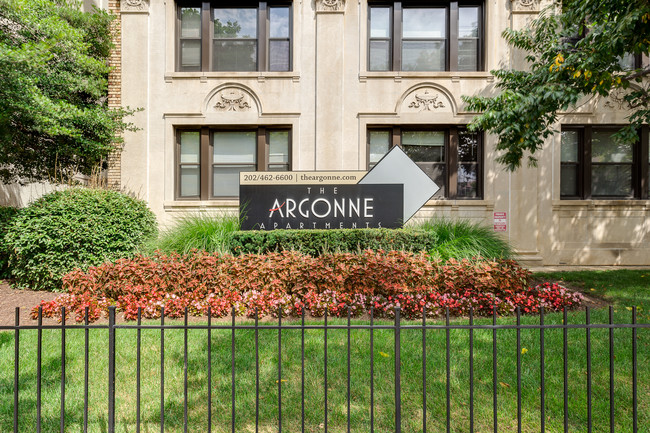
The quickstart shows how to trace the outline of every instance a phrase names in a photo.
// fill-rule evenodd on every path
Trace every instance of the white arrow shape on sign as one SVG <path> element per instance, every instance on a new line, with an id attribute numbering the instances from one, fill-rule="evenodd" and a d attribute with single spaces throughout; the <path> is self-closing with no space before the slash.
<path id="1" fill-rule="evenodd" d="M 439 188 L 427 174 L 398 146 L 394 146 L 359 182 L 359 184 L 402 184 L 404 193 L 403 213 L 404 223 L 412 217 L 439 189 Z"/>

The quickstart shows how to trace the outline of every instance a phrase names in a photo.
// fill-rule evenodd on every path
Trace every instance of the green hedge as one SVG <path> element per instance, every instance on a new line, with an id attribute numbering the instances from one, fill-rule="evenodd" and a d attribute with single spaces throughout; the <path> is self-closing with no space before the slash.
<path id="1" fill-rule="evenodd" d="M 5 241 L 5 236 L 11 223 L 18 213 L 18 209 L 13 207 L 8 207 L 0 206 L 0 278 L 7 278 L 10 276 L 8 268 L 9 256 L 10 251 Z"/>
<path id="2" fill-rule="evenodd" d="M 296 250 L 312 256 L 334 252 L 357 252 L 369 249 L 391 251 L 397 250 L 418 252 L 425 251 L 432 257 L 445 260 L 479 257 L 494 259 L 508 259 L 512 257 L 512 249 L 508 242 L 491 228 L 477 223 L 461 220 L 434 219 L 410 228 L 400 229 L 291 230 L 255 231 L 238 231 L 231 234 L 229 249 L 233 254 L 262 253 L 290 250 Z"/>
<path id="3" fill-rule="evenodd" d="M 334 229 L 330 230 L 284 230 L 262 231 L 239 231 L 232 233 L 230 241 L 230 249 L 233 254 L 261 254 L 269 252 L 293 250 L 314 256 L 329 252 L 358 252 L 367 249 L 393 251 L 401 250 L 406 251 L 429 251 L 435 247 L 437 238 L 434 233 L 424 231 L 408 229 Z"/>
<path id="4" fill-rule="evenodd" d="M 11 274 L 19 287 L 28 287 L 38 290 L 60 290 L 62 276 L 76 268 L 82 268 L 133 255 L 142 244 L 157 232 L 156 219 L 145 202 L 115 191 L 81 188 L 73 188 L 47 194 L 20 211 L 12 223 L 4 241 L 11 250 L 10 263 Z"/>

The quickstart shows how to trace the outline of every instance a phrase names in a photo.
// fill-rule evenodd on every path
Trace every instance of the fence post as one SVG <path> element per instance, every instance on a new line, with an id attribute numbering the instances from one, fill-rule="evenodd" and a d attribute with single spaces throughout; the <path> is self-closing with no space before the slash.
<path id="1" fill-rule="evenodd" d="M 109 309 L 109 346 L 108 350 L 109 354 L 108 367 L 108 433 L 115 433 L 115 307 L 111 306 Z"/>
<path id="2" fill-rule="evenodd" d="M 20 308 L 16 306 L 15 310 L 14 347 L 15 352 L 14 357 L 14 413 L 13 411 L 14 419 L 13 421 L 14 425 L 14 432 L 18 433 L 19 409 L 18 407 L 19 403 L 19 356 L 20 340 L 19 335 L 20 327 L 19 329 L 20 323 L 19 319 L 20 317 Z"/>
<path id="3" fill-rule="evenodd" d="M 395 433 L 401 433 L 401 346 L 400 335 L 401 331 L 400 326 L 401 326 L 400 307 L 395 307 L 395 330 L 394 334 L 395 336 Z"/>
<path id="4" fill-rule="evenodd" d="M 65 390 L 66 368 L 66 309 L 64 305 L 61 309 L 61 393 L 60 416 L 60 433 L 65 433 Z"/>

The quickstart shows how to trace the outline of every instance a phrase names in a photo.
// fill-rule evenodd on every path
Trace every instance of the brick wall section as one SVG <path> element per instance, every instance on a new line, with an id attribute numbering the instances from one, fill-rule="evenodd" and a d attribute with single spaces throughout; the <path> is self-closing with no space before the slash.
<path id="1" fill-rule="evenodd" d="M 111 68 L 108 79 L 108 106 L 117 108 L 121 106 L 121 25 L 120 4 L 121 0 L 109 0 L 108 8 L 109 12 L 116 15 L 116 19 L 112 23 L 112 35 L 114 46 L 109 59 L 109 64 Z M 121 145 L 116 143 L 116 150 L 108 156 L 108 184 L 109 188 L 119 190 L 121 187 Z"/>

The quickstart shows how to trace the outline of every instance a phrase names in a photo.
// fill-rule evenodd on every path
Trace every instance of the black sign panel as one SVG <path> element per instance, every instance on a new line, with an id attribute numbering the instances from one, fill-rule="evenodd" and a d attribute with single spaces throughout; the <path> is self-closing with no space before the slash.
<path id="1" fill-rule="evenodd" d="M 403 225 L 403 184 L 379 184 L 365 185 L 353 184 L 351 185 L 240 185 L 240 214 L 242 218 L 241 230 L 302 229 L 339 229 L 362 228 L 397 228 Z"/>

